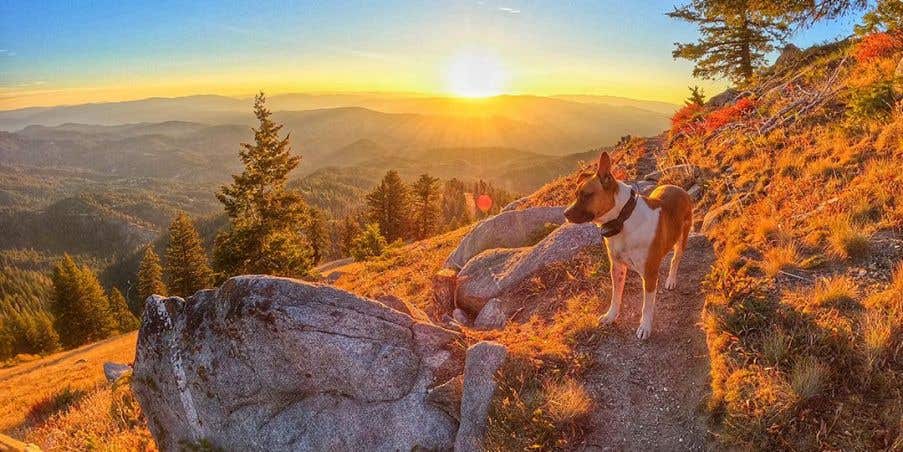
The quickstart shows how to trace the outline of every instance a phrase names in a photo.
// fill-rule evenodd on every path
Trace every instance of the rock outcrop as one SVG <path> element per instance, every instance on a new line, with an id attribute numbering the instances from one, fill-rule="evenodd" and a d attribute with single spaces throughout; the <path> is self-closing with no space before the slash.
<path id="1" fill-rule="evenodd" d="M 537 242 L 551 226 L 563 224 L 565 220 L 563 213 L 565 206 L 555 207 L 538 207 L 521 210 L 508 210 L 479 222 L 462 240 L 458 246 L 445 261 L 444 267 L 456 270 L 463 268 L 471 258 L 484 251 L 497 248 L 515 248 L 527 246 Z"/>
<path id="2" fill-rule="evenodd" d="M 467 350 L 460 413 L 460 424 L 456 437 L 454 452 L 478 452 L 483 450 L 482 443 L 485 433 L 489 408 L 492 396 L 497 387 L 494 375 L 504 362 L 507 356 L 507 349 L 499 343 L 485 341 L 476 344 Z"/>
<path id="3" fill-rule="evenodd" d="M 130 365 L 126 364 L 111 362 L 105 362 L 103 365 L 103 369 L 105 376 L 108 381 L 112 383 L 116 381 L 123 376 L 132 371 L 132 367 Z"/>
<path id="4" fill-rule="evenodd" d="M 459 424 L 455 416 L 455 382 L 464 372 L 464 349 L 459 335 L 380 304 L 329 286 L 265 276 L 246 276 L 229 279 L 217 290 L 202 291 L 187 299 L 153 296 L 147 301 L 139 337 L 132 385 L 159 448 L 166 451 L 201 445 L 228 450 L 447 450 L 454 447 Z M 467 395 L 487 392 L 466 387 L 460 389 L 469 410 L 482 402 Z"/>
<path id="5" fill-rule="evenodd" d="M 541 269 L 551 264 L 570 260 L 581 251 L 590 246 L 601 246 L 602 241 L 598 227 L 594 223 L 576 224 L 569 223 L 558 228 L 534 246 L 508 249 L 494 249 L 486 251 L 469 260 L 462 270 L 458 273 L 457 290 L 455 298 L 458 307 L 475 316 L 479 313 L 490 299 L 498 297 Z"/>

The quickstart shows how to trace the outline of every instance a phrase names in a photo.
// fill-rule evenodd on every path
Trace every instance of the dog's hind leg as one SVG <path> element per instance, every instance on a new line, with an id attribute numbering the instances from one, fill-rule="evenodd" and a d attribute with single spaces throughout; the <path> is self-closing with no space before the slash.
<path id="1" fill-rule="evenodd" d="M 600 317 L 599 321 L 603 324 L 611 324 L 616 320 L 619 314 L 628 266 L 623 263 L 610 258 L 610 272 L 612 284 L 612 292 L 610 305 L 607 313 Z"/>
<path id="2" fill-rule="evenodd" d="M 677 287 L 677 278 L 678 268 L 687 242 L 689 231 L 692 225 L 692 222 L 685 222 L 682 226 L 680 235 L 673 248 L 673 255 L 670 262 L 669 271 L 665 284 L 665 290 L 671 290 Z"/>

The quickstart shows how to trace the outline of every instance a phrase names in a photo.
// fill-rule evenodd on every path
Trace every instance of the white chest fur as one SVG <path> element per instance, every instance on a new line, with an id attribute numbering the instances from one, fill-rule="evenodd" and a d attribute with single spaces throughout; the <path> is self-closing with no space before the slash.
<path id="1" fill-rule="evenodd" d="M 651 244 L 654 239 L 658 225 L 660 213 L 660 209 L 652 209 L 641 197 L 637 202 L 633 213 L 625 222 L 622 232 L 612 237 L 605 239 L 611 258 L 627 265 L 631 269 L 642 274 L 645 266 Z"/>

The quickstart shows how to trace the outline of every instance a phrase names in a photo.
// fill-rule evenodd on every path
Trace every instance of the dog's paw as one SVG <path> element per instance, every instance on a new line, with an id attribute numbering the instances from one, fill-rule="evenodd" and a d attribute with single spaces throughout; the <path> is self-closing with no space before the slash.
<path id="1" fill-rule="evenodd" d="M 599 323 L 602 325 L 608 325 L 612 324 L 616 320 L 618 316 L 618 312 L 610 309 L 607 313 L 599 317 Z"/>
<path id="2" fill-rule="evenodd" d="M 677 286 L 677 280 L 678 279 L 669 277 L 666 281 L 665 285 L 665 289 L 668 290 L 672 290 L 676 288 Z"/>
<path id="3" fill-rule="evenodd" d="M 651 334 L 652 328 L 651 323 L 642 322 L 636 331 L 636 337 L 640 340 L 646 340 Z"/>

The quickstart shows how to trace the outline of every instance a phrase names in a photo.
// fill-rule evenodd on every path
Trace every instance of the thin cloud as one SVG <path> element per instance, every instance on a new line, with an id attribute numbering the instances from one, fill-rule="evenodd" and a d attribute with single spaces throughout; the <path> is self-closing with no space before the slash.
<path id="1" fill-rule="evenodd" d="M 522 10 L 508 7 L 498 7 L 498 10 L 506 13 L 513 14 L 520 14 Z"/>

